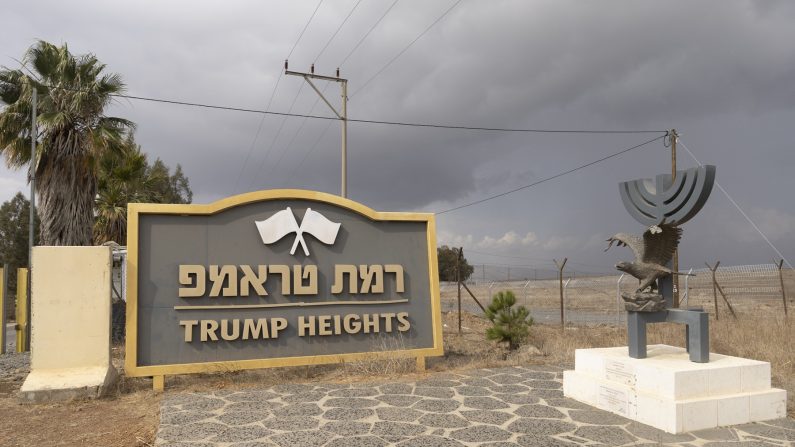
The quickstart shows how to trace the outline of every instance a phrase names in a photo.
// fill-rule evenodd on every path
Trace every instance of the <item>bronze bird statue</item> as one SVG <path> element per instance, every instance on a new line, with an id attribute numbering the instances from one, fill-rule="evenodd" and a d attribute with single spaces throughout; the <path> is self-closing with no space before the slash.
<path id="1" fill-rule="evenodd" d="M 634 253 L 636 262 L 620 262 L 615 267 L 620 271 L 627 273 L 641 281 L 636 293 L 644 292 L 647 288 L 651 291 L 657 291 L 657 279 L 673 274 L 682 275 L 687 274 L 675 272 L 665 266 L 671 260 L 681 238 L 682 230 L 674 225 L 664 224 L 655 225 L 646 230 L 641 237 L 631 234 L 619 233 L 608 239 L 609 244 L 605 251 L 609 249 L 615 242 L 617 246 L 628 246 Z"/>

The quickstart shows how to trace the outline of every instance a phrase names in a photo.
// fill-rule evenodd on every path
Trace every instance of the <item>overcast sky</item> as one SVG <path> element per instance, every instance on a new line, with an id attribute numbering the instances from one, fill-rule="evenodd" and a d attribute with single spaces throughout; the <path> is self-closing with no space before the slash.
<path id="1" fill-rule="evenodd" d="M 702 162 L 717 165 L 717 180 L 786 258 L 795 263 L 795 153 L 792 132 L 795 109 L 795 1 L 591 1 L 463 0 L 379 75 L 375 75 L 456 1 L 399 1 L 354 52 L 354 47 L 392 4 L 392 0 L 324 0 L 290 57 L 290 69 L 306 71 L 314 61 L 317 73 L 332 75 L 337 66 L 349 81 L 350 118 L 497 127 L 571 129 L 680 130 L 682 141 Z M 4 3 L 0 21 L 0 64 L 13 68 L 36 38 L 69 45 L 73 53 L 93 52 L 112 71 L 123 75 L 129 94 L 265 110 L 278 79 L 270 111 L 333 115 L 300 78 L 280 76 L 283 63 L 317 5 L 318 1 L 139 1 L 30 1 Z M 537 134 L 428 129 L 350 123 L 349 128 L 349 197 L 380 211 L 440 211 L 529 184 L 650 139 L 654 134 L 604 135 Z M 641 232 L 645 229 L 624 211 L 617 189 L 618 182 L 670 172 L 670 150 L 659 141 L 577 172 L 494 200 L 438 216 L 438 242 L 464 246 L 470 262 L 550 267 L 552 258 L 568 257 L 574 271 L 610 271 L 617 260 L 632 258 L 627 248 L 603 253 L 606 237 L 617 232 Z M 180 163 L 191 182 L 195 202 L 204 203 L 245 191 L 287 187 L 340 193 L 340 123 L 234 112 L 122 100 L 108 112 L 137 122 L 136 138 L 152 159 L 159 157 L 172 166 Z M 769 263 L 778 255 L 717 188 L 702 212 L 684 227 L 681 263 L 686 268 L 721 259 L 722 265 Z M 23 173 L 0 169 L 0 201 L 28 188 Z M 681 146 L 677 157 L 680 170 L 697 165 Z M 334 104 L 340 103 L 337 84 L 325 91 Z M 334 33 L 355 5 L 352 15 L 332 40 Z"/>

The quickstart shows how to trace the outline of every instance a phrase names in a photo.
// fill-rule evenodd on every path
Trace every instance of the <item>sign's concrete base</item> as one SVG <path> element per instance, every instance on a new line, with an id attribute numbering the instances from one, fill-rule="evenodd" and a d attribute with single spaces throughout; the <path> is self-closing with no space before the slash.
<path id="1" fill-rule="evenodd" d="M 44 370 L 31 372 L 27 377 L 20 390 L 18 397 L 24 403 L 38 403 L 79 399 L 89 399 L 98 398 L 108 394 L 118 377 L 115 368 L 111 367 L 94 367 Z"/>
<path id="2" fill-rule="evenodd" d="M 770 363 L 711 353 L 709 363 L 691 363 L 686 349 L 664 345 L 650 345 L 648 349 L 648 357 L 644 359 L 629 358 L 627 347 L 578 349 L 575 354 L 575 371 L 564 371 L 564 392 L 566 396 L 674 434 L 717 427 L 786 417 L 786 391 L 770 387 Z"/>

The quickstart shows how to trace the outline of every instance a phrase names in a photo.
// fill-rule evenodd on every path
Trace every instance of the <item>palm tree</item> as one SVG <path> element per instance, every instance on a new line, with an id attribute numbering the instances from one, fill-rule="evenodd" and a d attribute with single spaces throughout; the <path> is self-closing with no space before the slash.
<path id="1" fill-rule="evenodd" d="M 134 127 L 133 123 L 125 119 L 105 116 L 104 111 L 115 95 L 124 92 L 124 85 L 119 74 L 104 73 L 105 65 L 100 63 L 94 55 L 72 55 L 65 44 L 59 47 L 44 41 L 39 41 L 28 49 L 22 61 L 23 69 L 9 69 L 5 67 L 0 71 L 0 99 L 8 105 L 0 113 L 0 151 L 4 154 L 8 165 L 17 169 L 30 163 L 32 91 L 36 89 L 38 96 L 37 126 L 38 130 L 35 166 L 39 199 L 38 213 L 41 219 L 41 243 L 45 245 L 91 245 L 94 220 L 94 208 L 97 191 L 97 165 L 103 154 L 109 151 L 120 151 L 126 132 Z"/>
<path id="2" fill-rule="evenodd" d="M 96 219 L 94 227 L 94 242 L 98 244 L 113 241 L 123 245 L 126 241 L 127 217 L 127 203 L 144 202 L 164 203 L 159 186 L 169 182 L 168 168 L 163 171 L 153 170 L 149 165 L 146 154 L 141 151 L 141 147 L 135 142 L 133 134 L 129 133 L 120 152 L 108 152 L 100 159 L 98 174 L 98 192 L 95 203 L 96 211 Z"/>

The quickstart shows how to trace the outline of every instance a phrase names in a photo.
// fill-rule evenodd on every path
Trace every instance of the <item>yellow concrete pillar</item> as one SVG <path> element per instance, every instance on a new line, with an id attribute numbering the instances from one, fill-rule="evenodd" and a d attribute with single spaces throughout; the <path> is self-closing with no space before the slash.
<path id="1" fill-rule="evenodd" d="M 155 375 L 157 376 L 153 376 L 153 389 L 155 393 L 161 393 L 164 391 L 165 377 L 162 375 Z"/>
<path id="2" fill-rule="evenodd" d="M 416 359 L 416 371 L 419 372 L 425 372 L 426 368 L 426 360 L 425 356 L 417 356 Z"/>
<path id="3" fill-rule="evenodd" d="M 16 310 L 16 352 L 20 353 L 25 351 L 25 347 L 27 343 L 26 336 L 26 331 L 28 323 L 27 318 L 27 311 L 29 303 L 29 297 L 27 292 L 28 284 L 28 268 L 17 268 L 17 275 Z"/>
<path id="4" fill-rule="evenodd" d="M 5 272 L 3 268 L 0 268 L 0 354 L 5 353 L 6 339 L 6 318 L 7 320 L 5 309 Z"/>

